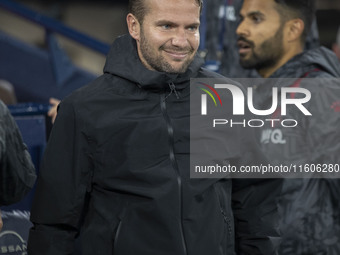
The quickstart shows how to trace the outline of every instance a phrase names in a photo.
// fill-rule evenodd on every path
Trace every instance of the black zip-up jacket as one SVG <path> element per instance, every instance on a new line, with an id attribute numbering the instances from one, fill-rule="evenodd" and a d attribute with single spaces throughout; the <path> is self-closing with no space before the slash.
<path id="1" fill-rule="evenodd" d="M 295 128 L 282 128 L 280 125 L 264 130 L 260 138 L 263 150 L 275 164 L 296 165 L 307 169 L 319 164 L 323 166 L 340 166 L 340 81 L 333 79 L 340 77 L 340 64 L 335 55 L 323 46 L 316 49 L 304 52 L 296 56 L 275 72 L 270 78 L 290 78 L 291 83 L 284 82 L 285 86 L 292 85 L 310 90 L 312 98 L 305 106 L 313 115 L 307 117 L 299 113 L 296 107 L 287 112 L 287 116 L 282 116 L 283 119 L 298 119 L 299 125 Z M 286 179 L 283 186 L 283 194 L 281 198 L 280 207 L 282 242 L 279 250 L 280 254 L 288 255 L 295 254 L 340 254 L 340 210 L 339 206 L 340 186 L 340 179 L 306 179 L 298 178 L 296 179 Z M 267 106 L 271 104 L 272 96 L 271 86 L 259 86 L 256 90 L 256 97 L 263 108 L 268 110 Z"/>
<path id="2" fill-rule="evenodd" d="M 135 42 L 130 36 L 122 36 L 115 41 L 109 54 L 103 75 L 89 85 L 72 94 L 62 102 L 44 156 L 31 213 L 31 220 L 34 224 L 29 236 L 28 249 L 30 255 L 74 254 L 74 239 L 80 236 L 82 254 L 147 255 L 178 255 L 235 254 L 235 249 L 240 254 L 273 254 L 278 242 L 276 205 L 275 199 L 281 189 L 280 180 L 189 179 L 189 88 L 191 77 L 215 77 L 216 75 L 200 68 L 201 62 L 197 57 L 185 74 L 173 75 L 147 70 L 139 60 Z M 250 139 L 241 152 L 236 145 L 231 143 L 233 154 L 242 162 L 255 161 L 258 151 Z"/>
<path id="3" fill-rule="evenodd" d="M 36 179 L 36 175 L 34 166 L 27 148 L 22 139 L 22 137 L 15 121 L 11 115 L 7 107 L 0 100 L 0 183 L 0 206 L 12 204 L 17 202 L 24 198 L 24 197 L 32 188 Z"/>

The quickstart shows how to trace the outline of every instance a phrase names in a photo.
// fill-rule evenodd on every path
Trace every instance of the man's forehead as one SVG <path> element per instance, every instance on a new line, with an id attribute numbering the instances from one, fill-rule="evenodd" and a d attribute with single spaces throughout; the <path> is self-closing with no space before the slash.
<path id="1" fill-rule="evenodd" d="M 274 10 L 276 13 L 275 4 L 276 4 L 274 0 L 244 0 L 241 11 L 240 11 L 243 16 L 248 15 L 251 13 L 256 13 L 265 15 L 273 12 Z"/>
<path id="2" fill-rule="evenodd" d="M 170 12 L 174 10 L 181 13 L 188 12 L 186 11 L 200 10 L 200 6 L 198 4 L 196 0 L 170 0 L 172 1 L 166 0 L 143 0 L 145 1 L 146 9 L 150 12 L 155 12 L 159 11 Z"/>
<path id="3" fill-rule="evenodd" d="M 172 1 L 166 0 L 146 0 L 147 8 L 147 12 L 145 18 L 152 17 L 153 20 L 168 20 L 174 22 L 180 22 L 185 21 L 191 23 L 199 23 L 200 14 L 200 10 L 199 6 L 195 0 L 170 0 Z"/>

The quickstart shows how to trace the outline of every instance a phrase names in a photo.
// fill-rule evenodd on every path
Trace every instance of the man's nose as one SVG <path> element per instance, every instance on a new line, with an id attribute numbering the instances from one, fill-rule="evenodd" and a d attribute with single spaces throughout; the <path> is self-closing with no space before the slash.
<path id="1" fill-rule="evenodd" d="M 188 36 L 186 31 L 184 30 L 186 29 L 178 29 L 175 33 L 172 39 L 172 44 L 175 46 L 183 48 L 183 47 L 187 47 L 189 42 L 188 41 Z"/>
<path id="2" fill-rule="evenodd" d="M 249 29 L 248 29 L 245 21 L 242 21 L 237 28 L 236 33 L 238 36 L 242 36 L 246 37 L 250 35 L 250 33 Z"/>

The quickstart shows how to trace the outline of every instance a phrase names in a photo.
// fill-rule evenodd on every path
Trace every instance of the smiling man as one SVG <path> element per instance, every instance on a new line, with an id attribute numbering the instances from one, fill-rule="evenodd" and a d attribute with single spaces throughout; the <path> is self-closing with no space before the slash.
<path id="1" fill-rule="evenodd" d="M 322 47 L 307 51 L 303 47 L 315 13 L 315 3 L 311 0 L 245 0 L 240 12 L 241 22 L 237 30 L 240 62 L 244 68 L 255 68 L 260 75 L 265 78 L 293 78 L 274 85 L 270 83 L 270 79 L 255 87 L 254 97 L 257 109 L 268 109 L 273 99 L 272 94 L 273 87 L 301 87 L 311 92 L 311 100 L 304 105 L 312 113 L 311 117 L 299 114 L 297 110 L 291 110 L 284 116 L 278 111 L 270 117 L 275 119 L 285 118 L 297 120 L 299 124 L 294 128 L 274 127 L 264 127 L 259 138 L 262 144 L 262 149 L 271 159 L 273 164 L 298 165 L 339 164 L 340 143 L 339 138 L 340 114 L 336 107 L 339 101 L 340 95 L 339 81 L 333 78 L 340 77 L 340 67 L 334 53 Z M 283 239 L 279 252 L 283 254 L 340 254 L 340 239 L 339 206 L 340 184 L 338 179 L 304 179 L 286 179 L 283 188 L 283 194 L 280 199 L 281 229 Z M 295 98 L 296 94 L 290 94 L 289 99 Z"/>
<path id="2" fill-rule="evenodd" d="M 127 22 L 129 34 L 116 39 L 108 56 L 103 75 L 93 82 L 77 91 L 61 102 L 56 120 L 48 142 L 39 176 L 31 214 L 32 228 L 29 235 L 28 248 L 29 254 L 38 255 L 74 254 L 75 239 L 79 237 L 81 255 L 130 255 L 184 255 L 273 254 L 278 244 L 276 198 L 281 188 L 281 180 L 190 179 L 190 78 L 207 78 L 222 77 L 201 68 L 203 61 L 195 55 L 199 44 L 199 20 L 202 2 L 198 0 L 131 0 Z M 250 164 L 263 156 L 252 138 L 246 134 L 231 132 L 224 138 L 229 147 L 224 149 L 240 164 Z"/>
<path id="3" fill-rule="evenodd" d="M 184 73 L 194 58 L 199 45 L 199 35 L 198 30 L 200 23 L 197 3 L 193 2 L 191 5 L 184 1 L 177 3 L 179 4 L 164 5 L 162 1 L 157 2 L 153 2 L 151 8 L 144 7 L 145 3 L 140 3 L 144 6 L 135 5 L 132 11 L 137 15 L 128 14 L 127 18 L 127 22 L 131 36 L 136 40 L 138 54 L 142 63 L 149 69 L 161 72 L 174 73 Z M 186 17 L 182 17 L 182 13 L 186 13 Z M 143 8 L 138 11 L 137 8 Z"/>

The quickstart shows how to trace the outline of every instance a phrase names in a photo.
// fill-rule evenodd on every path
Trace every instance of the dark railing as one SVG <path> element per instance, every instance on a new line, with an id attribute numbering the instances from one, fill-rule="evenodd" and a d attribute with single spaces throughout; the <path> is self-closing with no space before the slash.
<path id="1" fill-rule="evenodd" d="M 45 28 L 47 32 L 52 32 L 57 33 L 77 42 L 93 50 L 106 55 L 109 51 L 110 46 L 109 45 L 91 37 L 74 29 L 71 28 L 56 20 L 41 14 L 26 7 L 20 4 L 10 0 L 0 0 L 0 8 L 3 8 L 30 21 L 39 25 Z"/>

